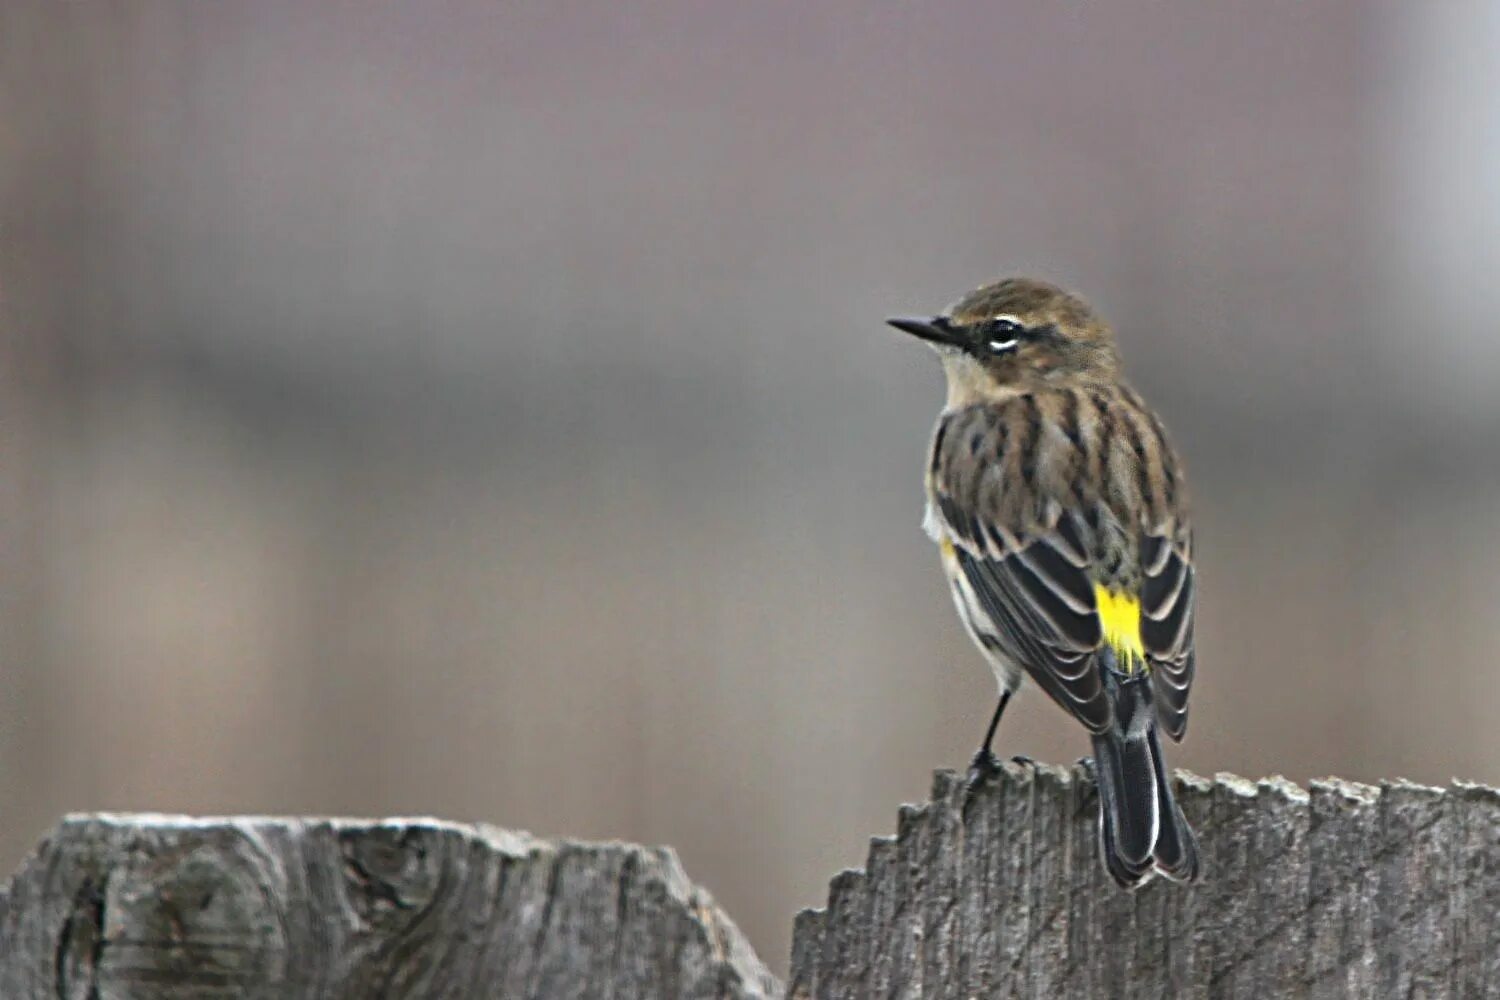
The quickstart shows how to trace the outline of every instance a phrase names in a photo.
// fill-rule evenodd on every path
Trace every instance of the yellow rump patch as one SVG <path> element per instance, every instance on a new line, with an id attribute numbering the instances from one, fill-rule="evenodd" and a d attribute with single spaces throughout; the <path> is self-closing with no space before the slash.
<path id="1" fill-rule="evenodd" d="M 1140 604 L 1136 597 L 1126 594 L 1112 592 L 1101 585 L 1095 584 L 1096 605 L 1105 644 L 1114 650 L 1120 669 L 1127 673 L 1133 672 L 1138 665 L 1144 665 L 1145 654 L 1140 632 Z"/>

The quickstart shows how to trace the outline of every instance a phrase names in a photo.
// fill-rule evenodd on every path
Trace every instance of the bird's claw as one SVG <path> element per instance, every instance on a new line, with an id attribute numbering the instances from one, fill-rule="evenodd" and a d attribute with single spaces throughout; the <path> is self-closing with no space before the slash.
<path id="1" fill-rule="evenodd" d="M 987 749 L 979 749 L 971 760 L 964 789 L 963 812 L 966 818 L 975 795 L 979 788 L 999 772 L 1002 763 L 995 754 Z"/>

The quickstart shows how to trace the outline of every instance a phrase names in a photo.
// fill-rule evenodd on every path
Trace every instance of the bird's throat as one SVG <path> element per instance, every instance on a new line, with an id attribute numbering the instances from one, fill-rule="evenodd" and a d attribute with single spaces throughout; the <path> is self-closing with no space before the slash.
<path id="1" fill-rule="evenodd" d="M 1020 387 L 1001 382 L 989 368 L 967 355 L 955 352 L 942 354 L 942 362 L 947 384 L 946 410 L 955 410 L 979 403 L 1001 401 L 1019 394 Z"/>

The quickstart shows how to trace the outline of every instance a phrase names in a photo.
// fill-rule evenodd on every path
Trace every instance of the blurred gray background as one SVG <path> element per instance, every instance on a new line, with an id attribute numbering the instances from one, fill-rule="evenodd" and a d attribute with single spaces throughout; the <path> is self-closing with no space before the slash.
<path id="1" fill-rule="evenodd" d="M 889 313 L 934 309 L 998 273 L 1033 272 L 1079 288 L 1116 322 L 1134 379 L 1165 415 L 1195 477 L 1203 599 L 1194 723 L 1172 762 L 1202 772 L 1500 782 L 1493 597 L 1500 589 L 1500 281 L 1500 5 L 1308 3 L 889 4 L 67 3 L 26 0 L 0 6 L 0 658 L 0 868 L 8 870 L 61 812 L 81 809 L 447 815 L 570 835 L 670 843 L 782 970 L 792 921 L 926 786 L 933 767 L 965 765 L 989 714 L 994 685 L 957 623 L 920 519 L 922 454 L 941 396 L 935 362 L 880 322 Z M 1068 762 L 1088 744 L 1035 692 L 1009 715 L 998 748 Z"/>

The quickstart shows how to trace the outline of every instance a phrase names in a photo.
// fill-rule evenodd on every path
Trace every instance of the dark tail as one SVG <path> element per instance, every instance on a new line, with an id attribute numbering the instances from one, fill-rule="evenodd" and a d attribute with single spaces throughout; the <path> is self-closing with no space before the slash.
<path id="1" fill-rule="evenodd" d="M 1143 676 L 1122 682 L 1115 688 L 1117 725 L 1110 731 L 1092 737 L 1099 795 L 1101 852 L 1108 871 L 1122 887 L 1135 887 L 1154 869 L 1176 881 L 1193 881 L 1199 874 L 1196 840 L 1173 797 L 1159 741 L 1149 687 Z"/>

